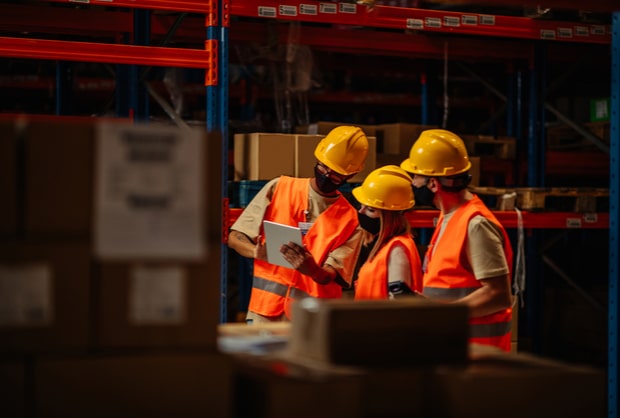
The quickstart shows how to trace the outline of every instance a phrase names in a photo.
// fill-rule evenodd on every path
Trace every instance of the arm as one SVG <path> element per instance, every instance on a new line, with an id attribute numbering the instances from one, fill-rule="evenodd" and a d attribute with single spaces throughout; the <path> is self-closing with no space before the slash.
<path id="1" fill-rule="evenodd" d="M 390 299 L 413 295 L 412 286 L 411 267 L 409 258 L 405 249 L 399 242 L 390 251 L 388 257 L 388 268 L 387 272 L 388 290 L 388 294 Z"/>
<path id="2" fill-rule="evenodd" d="M 228 246 L 237 252 L 242 256 L 249 258 L 259 259 L 265 261 L 267 260 L 265 244 L 261 242 L 260 236 L 257 237 L 257 242 L 252 241 L 248 236 L 241 232 L 235 230 L 231 230 L 228 240 Z"/>
<path id="3" fill-rule="evenodd" d="M 504 252 L 503 234 L 499 227 L 483 217 L 476 217 L 471 220 L 468 228 L 467 256 L 473 271 L 481 287 L 465 297 L 457 301 L 469 305 L 471 317 L 477 317 L 489 314 L 508 308 L 512 305 L 512 295 L 510 281 L 510 272 Z"/>
<path id="4" fill-rule="evenodd" d="M 268 206 L 271 200 L 272 194 L 278 180 L 277 178 L 268 182 L 255 196 L 231 227 L 228 239 L 228 246 L 244 257 L 260 259 L 266 261 L 266 250 L 263 241 L 260 236 L 262 221 Z"/>
<path id="5" fill-rule="evenodd" d="M 453 301 L 453 303 L 465 303 L 469 308 L 471 317 L 478 317 L 486 315 L 508 308 L 512 306 L 512 298 L 509 279 L 508 275 L 478 280 L 482 287 L 481 287 L 463 298 Z"/>
<path id="6" fill-rule="evenodd" d="M 329 265 L 325 264 L 323 266 L 319 266 L 315 261 L 311 253 L 305 248 L 291 242 L 287 243 L 289 244 L 282 245 L 280 250 L 283 256 L 293 267 L 293 268 L 301 273 L 310 277 L 319 284 L 327 284 L 335 280 L 338 276 L 336 270 Z"/>

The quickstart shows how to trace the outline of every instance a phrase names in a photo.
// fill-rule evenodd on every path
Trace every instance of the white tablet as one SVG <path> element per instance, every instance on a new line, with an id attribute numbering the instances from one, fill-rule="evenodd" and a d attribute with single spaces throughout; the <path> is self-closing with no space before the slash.
<path id="1" fill-rule="evenodd" d="M 293 242 L 303 247 L 302 236 L 300 228 L 264 220 L 263 224 L 265 236 L 267 257 L 269 263 L 285 267 L 292 268 L 292 266 L 283 256 L 280 251 L 280 247 L 284 244 L 288 244 L 289 242 Z"/>

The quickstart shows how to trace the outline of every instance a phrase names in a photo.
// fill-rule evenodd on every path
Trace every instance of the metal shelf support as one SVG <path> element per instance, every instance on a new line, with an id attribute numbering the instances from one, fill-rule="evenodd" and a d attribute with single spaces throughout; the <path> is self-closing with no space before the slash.
<path id="1" fill-rule="evenodd" d="M 618 219 L 620 212 L 620 93 L 620 11 L 612 13 L 611 77 L 611 88 L 610 97 L 611 101 L 610 134 L 610 207 L 609 232 L 609 273 L 608 298 L 608 417 L 613 418 L 618 417 L 618 363 L 620 359 L 618 348 L 618 318 L 620 311 L 618 303 L 620 294 L 618 275 L 620 271 L 619 246 L 620 225 Z"/>

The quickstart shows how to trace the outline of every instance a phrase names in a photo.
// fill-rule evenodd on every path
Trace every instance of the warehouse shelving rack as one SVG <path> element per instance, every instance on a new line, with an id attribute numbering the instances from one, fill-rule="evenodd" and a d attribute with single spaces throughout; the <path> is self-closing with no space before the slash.
<path id="1" fill-rule="evenodd" d="M 96 20 L 63 19 L 70 9 L 45 10 L 45 14 L 37 14 L 38 6 L 5 4 L 0 15 L 0 27 L 43 33 L 101 34 L 134 33 L 134 44 L 88 42 L 42 39 L 28 36 L 0 37 L 0 57 L 106 63 L 134 66 L 163 66 L 205 69 L 206 125 L 208 131 L 218 130 L 227 139 L 229 28 L 232 16 L 255 19 L 273 19 L 331 25 L 358 26 L 388 30 L 373 32 L 373 38 L 364 38 L 356 32 L 339 31 L 339 36 L 333 36 L 334 28 L 310 27 L 303 32 L 307 43 L 374 54 L 415 53 L 421 56 L 439 56 L 443 50 L 441 39 L 424 35 L 449 36 L 455 50 L 474 56 L 523 57 L 533 64 L 531 77 L 536 80 L 537 49 L 514 40 L 546 41 L 549 47 L 558 48 L 558 56 L 577 44 L 611 44 L 612 60 L 610 173 L 610 212 L 575 223 L 575 214 L 557 213 L 523 213 L 524 228 L 567 228 L 571 227 L 609 229 L 608 413 L 610 417 L 617 417 L 618 343 L 618 275 L 620 267 L 618 238 L 620 230 L 618 222 L 620 165 L 619 131 L 620 109 L 620 14 L 604 1 L 589 1 L 590 8 L 613 13 L 611 26 L 538 20 L 530 18 L 383 6 L 368 7 L 350 3 L 320 2 L 301 0 L 274 1 L 270 0 L 229 2 L 225 0 L 51 0 L 46 2 L 97 8 L 103 12 Z M 204 48 L 198 49 L 139 45 L 142 34 L 133 32 L 142 28 L 136 19 L 144 19 L 152 11 L 184 12 L 204 17 L 204 24 L 193 29 L 204 34 Z M 533 90 L 530 95 L 528 149 L 535 158 L 531 158 L 528 174 L 529 186 L 540 186 L 544 179 L 544 172 L 539 163 L 541 156 L 539 127 L 541 110 L 538 104 L 538 92 Z M 420 211 L 412 222 L 416 227 L 432 227 L 436 213 Z M 226 218 L 222 227 L 225 232 L 238 212 L 228 208 L 227 195 L 221 199 Z M 238 26 L 247 28 L 239 34 L 239 38 L 250 37 L 260 29 L 260 24 L 240 21 Z M 222 316 L 225 308 L 227 258 L 222 255 Z M 508 228 L 516 226 L 515 213 L 497 213 Z M 552 5 L 578 9 L 578 2 L 556 0 Z M 156 24 L 145 26 L 153 33 L 165 33 L 167 28 Z M 134 16 L 118 12 L 119 7 L 135 10 Z M 130 99 L 135 106 L 138 92 L 132 91 Z M 228 158 L 228 149 L 224 146 L 222 157 L 225 162 Z M 222 172 L 223 191 L 228 173 Z M 78 16 L 81 11 L 73 9 L 72 15 Z M 57 89 L 62 89 L 62 83 L 57 80 Z M 521 6 L 524 2 L 518 1 L 513 6 Z M 468 37 L 467 41 L 460 40 L 459 36 Z"/>

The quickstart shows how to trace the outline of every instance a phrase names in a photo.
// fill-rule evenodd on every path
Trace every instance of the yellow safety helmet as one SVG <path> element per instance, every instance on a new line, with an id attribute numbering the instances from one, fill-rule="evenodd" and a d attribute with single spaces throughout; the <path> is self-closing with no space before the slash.
<path id="1" fill-rule="evenodd" d="M 364 180 L 361 186 L 354 188 L 352 192 L 355 198 L 362 204 L 370 207 L 395 211 L 408 209 L 414 206 L 415 202 L 412 187 L 412 179 L 405 170 L 395 165 L 387 165 L 376 169 L 370 173 Z"/>
<path id="2" fill-rule="evenodd" d="M 401 167 L 408 172 L 414 174 L 432 177 L 439 176 L 451 176 L 460 174 L 469 170 L 471 166 L 465 145 L 460 137 L 449 131 L 441 129 L 433 129 L 423 131 L 411 148 L 409 158 L 405 160 L 401 163 Z"/>
<path id="3" fill-rule="evenodd" d="M 363 169 L 368 152 L 368 140 L 361 128 L 353 126 L 339 126 L 330 131 L 319 143 L 315 149 L 314 155 L 319 161 L 332 170 L 342 175 L 346 176 L 355 174 L 359 172 Z"/>

